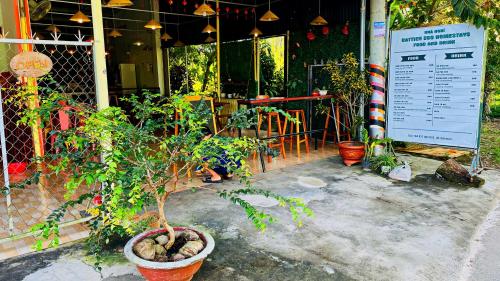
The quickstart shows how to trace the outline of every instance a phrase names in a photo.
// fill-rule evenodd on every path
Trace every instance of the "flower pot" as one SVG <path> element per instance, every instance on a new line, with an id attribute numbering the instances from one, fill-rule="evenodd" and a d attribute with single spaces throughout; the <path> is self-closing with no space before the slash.
<path id="1" fill-rule="evenodd" d="M 354 141 L 344 141 L 339 143 L 339 153 L 342 158 L 345 165 L 350 166 L 354 164 L 362 162 L 365 152 L 364 145 L 362 142 Z"/>
<path id="2" fill-rule="evenodd" d="M 269 99 L 269 96 L 267 95 L 257 95 L 256 98 L 256 99 L 260 100 L 258 99 Z"/>
<path id="3" fill-rule="evenodd" d="M 8 173 L 12 175 L 19 174 L 20 174 L 26 171 L 27 165 L 27 163 L 25 162 L 15 162 L 13 163 L 9 163 L 8 166 Z"/>
<path id="4" fill-rule="evenodd" d="M 189 228 L 197 233 L 205 244 L 205 248 L 201 252 L 194 256 L 180 261 L 172 262 L 157 262 L 145 260 L 137 256 L 132 250 L 134 245 L 140 241 L 150 236 L 167 232 L 167 229 L 156 229 L 144 232 L 136 236 L 129 240 L 124 249 L 124 253 L 127 259 L 136 265 L 138 270 L 145 279 L 149 281 L 188 281 L 192 279 L 194 275 L 200 268 L 204 259 L 214 250 L 214 241 L 211 235 L 205 232 L 202 232 Z M 174 227 L 174 231 L 181 231 L 187 229 L 186 227 Z"/>

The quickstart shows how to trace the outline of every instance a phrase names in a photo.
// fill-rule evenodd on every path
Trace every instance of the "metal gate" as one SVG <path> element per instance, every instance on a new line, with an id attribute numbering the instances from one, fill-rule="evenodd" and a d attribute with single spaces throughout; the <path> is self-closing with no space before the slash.
<path id="1" fill-rule="evenodd" d="M 18 124 L 19 118 L 18 114 L 21 109 L 5 101 L 15 92 L 16 84 L 21 78 L 12 73 L 9 63 L 14 56 L 27 48 L 46 55 L 52 60 L 53 67 L 49 74 L 53 78 L 51 84 L 42 85 L 48 89 L 55 87 L 78 102 L 92 105 L 96 104 L 93 46 L 92 41 L 85 41 L 85 37 L 76 34 L 74 41 L 65 41 L 59 40 L 59 34 L 53 33 L 53 40 L 19 39 L 10 39 L 0 35 L 0 118 L 1 166 L 4 178 L 0 182 L 4 192 L 0 196 L 0 241 L 8 237 L 21 237 L 29 232 L 30 227 L 44 220 L 47 215 L 62 203 L 64 192 L 64 179 L 55 178 L 44 184 L 34 184 L 22 189 L 12 188 L 15 183 L 26 179 L 33 171 L 29 168 L 23 172 L 24 163 L 30 163 L 34 156 L 36 148 L 43 150 L 50 149 L 50 141 L 45 130 L 26 126 Z M 71 210 L 63 219 L 65 223 L 82 219 L 79 210 Z"/>

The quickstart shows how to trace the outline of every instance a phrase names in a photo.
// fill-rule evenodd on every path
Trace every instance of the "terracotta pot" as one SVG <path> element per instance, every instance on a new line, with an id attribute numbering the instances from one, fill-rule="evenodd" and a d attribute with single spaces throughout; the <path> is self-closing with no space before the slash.
<path id="1" fill-rule="evenodd" d="M 350 166 L 354 164 L 362 162 L 365 152 L 364 144 L 362 142 L 354 141 L 344 141 L 339 143 L 339 153 L 342 158 L 345 165 Z"/>
<path id="2" fill-rule="evenodd" d="M 136 236 L 129 240 L 124 249 L 124 253 L 127 259 L 136 265 L 138 270 L 145 279 L 149 281 L 188 281 L 192 279 L 194 275 L 200 268 L 204 259 L 214 250 L 214 241 L 211 235 L 206 232 L 202 232 L 189 228 L 197 233 L 205 244 L 205 248 L 195 256 L 187 259 L 175 262 L 155 262 L 142 259 L 135 254 L 132 249 L 135 244 L 148 237 L 154 235 L 167 232 L 167 229 L 157 229 L 144 232 Z M 174 231 L 181 231 L 188 228 L 183 227 L 174 227 Z"/>
<path id="3" fill-rule="evenodd" d="M 258 95 L 257 94 L 256 99 L 269 99 L 269 96 L 267 95 Z"/>

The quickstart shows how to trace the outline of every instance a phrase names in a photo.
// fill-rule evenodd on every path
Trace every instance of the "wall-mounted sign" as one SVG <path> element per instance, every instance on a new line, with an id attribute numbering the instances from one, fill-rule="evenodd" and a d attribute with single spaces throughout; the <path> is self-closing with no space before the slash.
<path id="1" fill-rule="evenodd" d="M 480 106 L 483 70 L 484 28 L 477 28 L 468 24 L 458 24 L 393 31 L 391 37 L 391 45 L 389 69 L 388 112 L 387 124 L 388 136 L 396 140 L 401 141 L 471 148 L 478 148 L 478 144 L 480 117 Z"/>
<path id="2" fill-rule="evenodd" d="M 41 53 L 30 51 L 26 51 L 18 54 L 11 59 L 10 64 L 11 69 L 16 75 L 24 77 L 35 78 L 40 77 L 48 73 L 52 69 L 53 63 L 49 57 Z"/>

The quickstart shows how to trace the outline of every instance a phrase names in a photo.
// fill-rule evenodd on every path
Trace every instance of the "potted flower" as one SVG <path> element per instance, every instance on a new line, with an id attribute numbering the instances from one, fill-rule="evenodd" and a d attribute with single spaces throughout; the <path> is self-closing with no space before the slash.
<path id="1" fill-rule="evenodd" d="M 212 119 L 210 109 L 203 99 L 194 103 L 179 95 L 164 97 L 159 94 L 143 93 L 141 98 L 134 95 L 122 100 L 131 104 L 133 119 L 120 108 L 111 107 L 98 111 L 90 106 L 79 105 L 80 110 L 76 113 L 82 121 L 78 127 L 61 132 L 55 144 L 58 149 L 58 154 L 47 153 L 39 162 L 48 164 L 36 176 L 37 180 L 53 173 L 66 175 L 67 201 L 57 209 L 42 223 L 32 228 L 39 236 L 36 247 L 41 249 L 45 240 L 50 240 L 49 246 L 59 245 L 58 224 L 69 208 L 91 200 L 91 205 L 85 210 L 89 215 L 90 237 L 86 240 L 90 254 L 100 257 L 103 251 L 113 241 L 130 238 L 124 249 L 125 256 L 138 267 L 139 272 L 148 280 L 190 280 L 215 246 L 214 240 L 208 232 L 184 226 L 174 228 L 165 215 L 164 208 L 169 196 L 183 187 L 179 184 L 197 165 L 204 165 L 208 167 L 221 166 L 240 178 L 242 188 L 229 191 L 225 190 L 217 191 L 220 197 L 242 207 L 255 226 L 263 231 L 273 216 L 254 207 L 241 196 L 248 194 L 259 194 L 277 199 L 281 206 L 288 207 L 298 225 L 302 214 L 313 215 L 301 199 L 284 197 L 271 192 L 252 188 L 249 178 L 251 174 L 246 159 L 251 151 L 267 146 L 256 139 L 247 137 L 235 138 L 224 137 L 219 134 L 223 129 L 206 133 Z M 50 112 L 61 110 L 60 101 L 64 98 L 55 92 L 40 97 L 40 107 L 24 111 L 21 119 L 26 123 L 39 122 L 42 127 L 46 126 Z M 256 124 L 256 113 L 243 109 L 234 113 L 227 126 L 247 127 Z M 156 208 L 157 212 L 142 212 L 147 208 Z M 258 108 L 262 111 L 276 111 L 272 108 Z M 177 113 L 181 113 L 182 118 L 176 118 Z M 76 102 L 67 100 L 70 105 Z M 224 161 L 220 160 L 223 153 Z"/>
<path id="2" fill-rule="evenodd" d="M 367 80 L 367 73 L 359 71 L 359 63 L 352 53 L 344 54 L 340 64 L 333 62 L 329 63 L 325 68 L 330 77 L 331 84 L 331 88 L 337 95 L 336 99 L 345 106 L 348 124 L 343 124 L 348 127 L 351 141 L 343 141 L 339 143 L 339 152 L 345 164 L 349 166 L 362 161 L 364 154 L 365 147 L 363 142 L 353 140 L 358 138 L 359 127 L 363 125 L 363 119 L 359 114 L 360 111 L 364 110 L 361 106 L 362 101 L 369 98 L 371 92 L 371 88 Z"/>

